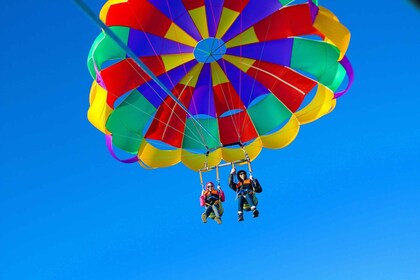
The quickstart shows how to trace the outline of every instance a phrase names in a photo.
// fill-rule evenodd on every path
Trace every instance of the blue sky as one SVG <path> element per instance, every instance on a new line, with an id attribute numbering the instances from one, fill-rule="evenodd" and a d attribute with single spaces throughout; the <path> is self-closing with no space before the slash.
<path id="1" fill-rule="evenodd" d="M 117 162 L 107 152 L 102 134 L 87 121 L 88 96 L 91 80 L 86 67 L 86 59 L 91 43 L 100 31 L 72 1 L 29 1 L 17 0 L 4 2 L 0 11 L 1 65 L 0 102 L 2 157 L 0 164 L 0 279 L 126 279 L 276 279 L 369 280 L 420 279 L 420 210 L 418 202 L 420 197 L 419 88 L 420 11 L 408 1 L 323 1 L 319 3 L 334 12 L 353 34 L 348 53 L 355 71 L 355 83 L 348 94 L 339 99 L 335 111 L 320 120 L 302 127 L 296 140 L 285 149 L 264 152 L 253 162 L 254 173 L 265 190 L 260 196 L 260 217 L 256 220 L 246 214 L 244 223 L 237 223 L 234 193 L 225 186 L 227 198 L 222 227 L 214 223 L 203 224 L 200 219 L 202 209 L 197 201 L 200 191 L 198 175 L 181 165 L 169 168 L 150 171 Z M 104 2 L 91 0 L 88 4 L 97 11 Z M 222 169 L 221 175 L 225 180 L 230 169 Z M 207 174 L 206 180 L 215 179 Z"/>

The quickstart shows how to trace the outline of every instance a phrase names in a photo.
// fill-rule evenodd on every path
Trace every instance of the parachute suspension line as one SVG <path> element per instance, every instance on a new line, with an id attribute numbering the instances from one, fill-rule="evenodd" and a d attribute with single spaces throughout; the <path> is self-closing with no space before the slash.
<path id="1" fill-rule="evenodd" d="M 221 188 L 220 183 L 219 168 L 219 166 L 216 166 L 216 176 L 217 188 L 219 189 Z"/>
<path id="2" fill-rule="evenodd" d="M 237 122 L 236 114 L 230 114 L 229 117 L 231 118 L 232 122 L 233 125 L 238 138 L 238 143 L 242 142 L 241 141 L 241 134 L 247 125 L 246 123 L 242 124 L 242 132 L 240 129 L 237 124 L 240 122 Z M 235 108 L 230 108 L 229 105 L 230 104 L 227 99 L 227 95 L 224 90 L 222 86 L 221 88 L 222 92 L 225 103 L 228 107 L 229 110 L 233 110 Z M 242 77 L 240 72 L 239 75 L 239 90 L 238 95 L 240 99 L 241 97 L 241 85 L 242 81 L 241 77 Z M 226 74 L 227 72 L 226 65 L 224 60 L 222 60 L 223 69 Z M 231 93 L 230 95 L 229 93 L 230 100 L 232 104 L 234 104 Z M 230 93 L 230 86 L 228 89 Z M 245 111 L 248 110 L 246 109 L 244 104 Z M 225 146 L 227 145 L 222 145 Z"/>
<path id="3" fill-rule="evenodd" d="M 262 49 L 259 56 L 258 62 L 261 61 L 262 56 L 265 49 L 265 45 L 267 37 L 269 32 L 268 31 L 270 29 L 271 23 L 271 19 L 267 27 L 267 31 L 266 33 L 263 41 L 262 42 Z M 250 104 L 255 89 L 255 85 L 257 81 L 256 77 L 257 75 L 257 71 L 254 75 L 251 90 L 250 88 L 251 93 L 249 95 L 247 104 Z M 239 86 L 241 90 L 242 84 L 242 70 L 239 70 L 239 75 L 240 81 Z M 242 131 L 238 132 L 243 134 L 243 130 L 248 126 L 248 123 L 244 123 L 242 127 Z M 242 48 L 240 48 L 240 57 L 242 57 Z M 251 119 L 250 118 L 249 122 L 253 124 Z M 241 36 L 241 40 L 244 40 L 243 36 Z M 241 26 L 241 33 L 242 31 L 242 24 Z M 245 63 L 241 62 L 241 63 L 246 65 Z M 241 97 L 241 91 L 239 94 L 240 94 Z"/>
<path id="4" fill-rule="evenodd" d="M 159 56 L 156 50 L 151 42 L 149 37 L 147 33 L 146 32 L 142 30 L 145 37 L 152 50 L 155 55 L 155 56 Z M 133 11 L 136 9 L 132 8 L 134 9 L 129 9 L 129 10 L 133 16 L 139 26 L 143 29 L 143 28 L 140 21 L 139 22 L 137 14 Z M 166 71 L 165 73 L 169 80 L 172 86 L 172 88 L 175 86 L 169 75 L 168 75 Z M 159 65 L 163 68 L 165 68 L 165 67 L 160 59 L 159 61 Z M 131 5 L 131 1 L 127 1 L 129 5 Z M 142 69 L 144 70 L 143 67 Z M 153 80 L 153 77 L 152 78 Z"/>
<path id="5" fill-rule="evenodd" d="M 230 114 L 229 116 L 231 120 L 238 138 L 238 142 L 242 141 L 241 140 L 241 132 L 239 127 L 238 126 L 239 121 L 238 123 L 236 116 L 236 114 Z M 229 103 L 227 99 L 227 95 L 223 87 L 221 87 L 222 92 L 225 103 L 228 107 L 228 110 L 232 110 L 235 108 L 230 108 L 229 104 L 234 104 L 232 97 L 232 94 L 229 94 L 230 99 L 231 103 Z M 239 73 L 239 89 L 238 95 L 241 96 L 242 81 L 242 77 Z M 222 58 L 222 60 L 220 60 L 223 67 L 224 73 L 227 73 L 227 71 L 225 62 Z M 212 11 L 213 19 L 214 21 L 215 17 L 213 7 L 212 5 L 211 7 Z M 241 32 L 243 31 L 242 22 L 242 17 L 240 17 L 241 21 Z M 242 56 L 242 48 L 240 48 L 240 56 Z M 217 77 L 220 81 L 220 78 L 217 72 L 216 73 Z M 230 86 L 228 89 L 229 93 L 230 91 Z M 245 125 L 244 124 L 242 129 L 244 129 Z M 241 40 L 243 40 L 243 38 L 241 35 Z M 221 47 L 220 45 L 219 48 Z"/>
<path id="6" fill-rule="evenodd" d="M 205 147 L 208 152 L 208 146 L 206 142 L 206 139 L 203 134 L 202 131 L 197 128 L 196 122 L 193 122 L 196 131 L 201 139 L 201 143 L 194 138 L 189 135 L 189 138 Z M 155 56 L 159 56 L 155 48 L 151 42 L 149 36 L 147 32 L 143 31 L 143 33 L 147 40 L 155 55 Z M 179 41 L 178 31 L 175 29 L 175 36 L 177 39 L 176 43 L 177 43 L 179 54 L 182 54 Z M 171 21 L 174 22 L 172 13 L 171 6 L 167 0 L 166 3 L 171 19 Z M 130 9 L 134 18 L 135 18 L 140 27 L 142 26 L 137 14 L 134 13 L 134 9 Z M 181 55 L 182 65 L 187 76 L 188 72 L 185 65 L 186 61 L 184 61 L 184 57 Z M 179 95 L 180 97 L 192 79 L 193 79 L 193 76 L 189 76 L 189 80 Z M 168 78 L 172 86 L 175 87 L 174 83 L 171 78 L 167 71 L 165 73 L 166 77 Z M 186 124 L 184 120 L 178 116 L 179 115 L 172 110 L 171 117 L 173 113 L 182 123 Z M 170 126 L 166 123 L 162 122 L 166 125 L 165 132 L 168 127 L 173 129 L 179 132 L 185 136 L 185 134 L 181 131 L 177 130 Z M 156 90 L 153 89 L 159 98 L 165 103 L 165 100 L 161 96 L 157 94 Z M 196 134 L 191 128 L 186 126 L 186 127 L 192 134 Z M 159 60 L 161 67 L 164 68 L 161 61 Z M 215 140 L 216 140 L 211 134 L 210 136 Z M 136 71 L 134 67 L 132 68 Z"/>
<path id="7" fill-rule="evenodd" d="M 151 114 L 146 112 L 140 108 L 133 104 L 128 102 L 125 100 L 124 100 L 120 103 L 126 104 L 132 107 L 138 111 L 146 115 L 167 126 L 180 133 L 182 133 L 183 132 L 179 130 L 174 127 L 169 125 L 163 121 L 153 117 L 155 116 Z M 114 133 L 111 135 L 116 135 L 125 137 L 127 139 L 136 139 L 138 138 L 130 137 L 125 135 L 121 135 L 117 133 L 118 134 Z M 197 139 L 190 136 L 186 136 L 191 140 L 201 144 L 204 144 L 201 142 L 197 141 Z M 117 95 L 112 93 L 113 92 L 108 92 L 111 96 L 118 97 Z"/>
<path id="8" fill-rule="evenodd" d="M 238 136 L 238 140 L 240 143 L 240 137 L 248 125 L 248 123 L 244 123 L 242 126 L 241 130 L 236 126 L 236 122 L 234 120 L 234 114 L 230 116 L 233 120 L 233 122 L 235 129 L 235 130 Z M 270 25 L 268 25 L 264 40 L 262 41 L 263 45 L 260 55 L 260 59 L 257 61 L 261 61 L 261 60 L 265 47 L 266 39 L 268 35 L 268 31 L 271 25 L 271 20 L 269 24 Z M 251 93 L 248 98 L 248 104 L 250 103 L 255 87 L 257 71 L 254 76 L 252 85 L 251 89 Z M 241 98 L 242 88 L 242 74 L 240 68 L 239 70 L 239 95 Z M 243 64 L 252 67 L 250 68 L 255 68 L 258 70 L 263 70 L 243 62 L 240 62 Z M 227 74 L 225 61 L 222 61 L 223 67 L 225 72 Z M 229 104 L 226 99 L 226 95 L 223 91 L 223 94 L 225 99 L 226 104 Z M 242 57 L 242 48 L 240 48 L 240 57 Z M 241 18 L 241 33 L 242 31 L 242 16 Z M 252 120 L 248 120 L 253 126 Z M 243 36 L 241 36 L 241 40 L 243 40 Z M 244 109 L 247 111 L 247 108 Z"/>
<path id="9" fill-rule="evenodd" d="M 199 144 L 203 145 L 208 152 L 208 146 L 206 142 L 206 139 L 203 134 L 202 131 L 197 128 L 197 123 L 193 121 L 197 133 L 199 134 L 201 142 L 194 138 L 188 135 L 188 138 Z M 161 123 L 165 125 L 165 130 L 163 135 L 168 127 L 186 136 L 183 132 L 173 127 L 161 120 L 154 118 L 156 120 Z M 143 31 L 143 35 L 144 34 L 155 55 L 159 56 L 156 50 L 151 42 L 147 33 Z M 135 72 L 148 84 L 150 83 L 143 77 L 142 77 L 141 73 L 137 71 L 137 69 L 133 66 L 131 61 L 127 60 L 128 63 Z M 171 115 L 169 119 L 174 115 L 183 123 L 185 124 L 185 122 L 173 109 Z M 189 79 L 183 89 L 179 95 L 180 97 L 190 82 L 193 78 L 193 76 L 189 76 Z M 153 87 L 151 88 L 163 103 L 167 104 L 165 100 L 161 97 Z M 168 72 L 164 72 L 173 87 L 175 86 Z M 141 27 L 141 23 L 139 22 L 137 14 L 134 13 L 133 10 L 129 10 L 132 12 L 133 16 L 137 21 L 137 22 Z M 185 62 L 183 57 L 181 56 L 183 63 L 184 71 L 187 76 L 188 72 L 185 66 Z M 186 127 L 192 134 L 196 134 L 191 128 L 186 126 Z M 180 44 L 177 43 L 180 55 L 182 53 L 180 48 Z M 167 3 L 169 11 L 171 12 L 169 3 Z M 160 62 L 161 65 L 164 69 L 164 65 Z M 210 136 L 215 140 L 216 140 L 211 134 Z"/>
<path id="10" fill-rule="evenodd" d="M 252 172 L 253 172 L 251 164 L 251 161 L 249 156 L 247 152 L 243 146 L 241 146 L 241 148 L 244 153 L 245 159 L 247 163 L 250 176 L 252 176 Z"/>
<path id="11" fill-rule="evenodd" d="M 186 134 L 172 126 L 171 126 L 163 121 L 153 117 L 154 116 L 146 113 L 148 115 L 149 116 L 153 118 L 157 121 L 163 124 L 167 127 L 169 127 L 178 132 L 186 136 L 193 141 L 198 143 L 202 145 L 208 150 L 208 147 L 206 143 L 205 138 L 201 131 L 197 129 L 197 127 L 196 123 L 193 123 L 195 127 L 201 138 L 201 142 L 197 141 L 197 139 L 190 136 L 185 135 Z M 127 60 L 128 63 L 137 74 L 148 84 L 149 84 L 139 71 L 132 65 L 133 61 Z M 138 108 L 134 105 L 129 103 L 124 100 L 123 103 L 127 104 L 134 107 L 138 110 L 144 113 L 145 112 Z M 161 96 L 157 94 L 156 90 L 152 87 L 151 87 L 158 97 L 165 103 L 167 102 L 161 97 Z M 189 79 L 187 84 L 181 92 L 180 94 L 181 96 L 183 92 L 188 84 L 192 79 L 192 75 Z M 185 123 L 178 115 L 177 113 L 173 112 L 181 121 Z M 119 97 L 117 95 L 113 94 L 109 91 L 108 93 L 117 97 Z M 188 127 L 189 131 L 193 134 L 195 133 Z M 214 137 L 211 138 L 215 139 Z"/>
<path id="12" fill-rule="evenodd" d="M 284 83 L 294 89 L 298 91 L 303 95 L 307 95 L 304 92 L 299 89 L 288 83 L 282 79 L 274 75 L 267 71 L 261 69 L 257 67 L 251 65 L 244 62 L 239 62 L 257 70 L 265 73 Z M 297 126 L 301 125 L 299 118 L 296 117 L 296 113 L 291 111 L 280 99 L 278 99 L 283 105 L 291 114 L 293 118 L 298 122 Z M 310 110 L 300 115 L 303 116 L 313 112 L 314 111 L 325 105 L 324 103 L 319 104 L 321 105 L 315 106 Z M 348 77 L 351 79 L 351 83 L 353 82 L 352 78 L 352 73 L 353 69 L 351 65 L 350 64 L 346 64 L 347 69 L 345 69 L 351 72 L 346 74 L 351 76 Z M 314 79 L 310 77 L 305 77 L 308 79 L 312 81 L 318 85 L 320 84 L 325 87 L 327 87 Z M 302 75 L 300 73 L 293 69 L 289 67 L 286 67 L 287 69 L 300 75 Z M 342 92 L 340 92 L 336 94 L 342 94 Z M 294 128 L 290 128 L 289 130 L 290 130 Z M 345 63 L 349 61 L 347 59 L 347 61 Z"/>
<path id="13" fill-rule="evenodd" d="M 206 149 L 208 153 L 209 150 L 206 139 L 203 134 L 202 131 L 197 128 L 196 122 L 194 122 L 194 126 L 196 130 L 196 131 L 201 139 L 202 143 L 199 144 L 202 144 Z M 175 22 L 172 14 L 172 10 L 171 5 L 168 0 L 166 0 L 166 5 L 168 9 L 170 17 L 172 22 Z M 177 39 L 177 43 L 179 54 L 182 54 L 181 47 L 179 41 L 178 31 L 176 29 L 175 31 L 175 36 Z M 186 62 L 183 56 L 181 56 L 182 64 L 183 67 L 185 72 L 185 75 L 188 75 L 188 72 L 186 66 L 185 67 Z M 151 43 L 148 34 L 145 32 L 143 32 L 148 40 L 150 45 L 157 56 L 155 49 Z M 182 94 L 190 82 L 193 78 L 193 76 L 190 76 L 188 81 L 184 87 L 180 95 Z M 171 82 L 172 86 L 174 86 L 170 77 L 168 73 L 166 71 L 166 75 Z M 195 133 L 190 129 L 192 128 L 187 127 L 189 131 L 193 134 Z M 218 141 L 211 134 L 210 135 L 212 139 Z M 133 12 L 134 16 L 137 20 L 138 16 Z M 194 141 L 198 143 L 197 139 Z"/>
<path id="14" fill-rule="evenodd" d="M 285 8 L 285 7 L 289 6 L 294 2 L 296 1 L 294 0 L 292 0 L 285 5 L 280 8 L 281 9 Z M 312 0 L 308 0 L 310 1 Z"/>
<path id="15" fill-rule="evenodd" d="M 251 65 L 244 62 L 239 62 L 257 70 L 265 73 L 284 83 L 297 91 L 298 91 L 303 95 L 307 95 L 302 91 L 289 83 L 265 70 L 259 68 Z M 353 78 L 352 74 L 353 70 L 352 66 L 349 63 L 347 58 L 346 57 L 346 61 L 343 63 L 346 64 L 347 69 L 346 73 L 349 77 L 351 83 L 353 82 Z M 283 105 L 291 114 L 293 118 L 298 122 L 297 126 L 301 125 L 299 118 L 296 117 L 296 113 L 291 111 L 280 99 L 278 99 Z M 299 116 L 303 116 L 311 113 L 316 110 L 325 105 L 325 103 L 321 103 L 320 105 L 316 106 L 302 114 Z M 308 79 L 312 81 L 318 85 L 320 84 L 325 87 L 327 87 L 318 81 L 310 77 L 305 77 Z M 289 67 L 286 67 L 287 69 L 300 75 L 301 75 L 299 72 Z M 338 97 L 339 97 L 343 94 L 343 90 L 342 92 L 337 93 Z M 336 99 L 335 95 L 333 99 Z M 294 128 L 290 128 L 290 130 L 292 129 Z M 255 78 L 254 81 L 255 83 Z"/>
<path id="16" fill-rule="evenodd" d="M 305 93 L 296 87 L 273 74 L 260 68 L 241 61 L 240 63 L 244 65 L 248 66 L 262 72 L 267 74 L 284 83 L 290 87 L 301 93 L 303 95 L 305 95 Z M 271 20 L 270 20 L 265 35 L 259 61 L 261 60 L 265 47 L 266 40 L 269 33 L 268 31 L 270 28 L 271 24 Z M 295 115 L 295 113 L 290 110 L 281 100 L 279 100 L 284 106 L 292 115 L 296 120 L 298 123 L 298 127 L 300 124 L 299 120 Z M 288 3 L 279 9 L 283 9 L 292 4 L 296 0 L 293 0 Z M 256 73 L 253 80 L 253 85 L 252 89 L 254 89 L 254 86 L 256 81 L 256 77 L 257 73 Z M 289 67 L 286 68 L 298 74 L 300 74 L 300 73 Z M 318 82 L 309 77 L 306 77 L 309 79 L 317 83 L 319 83 Z M 322 104 L 320 105 L 313 109 L 316 109 L 320 107 L 324 105 Z"/>
<path id="17" fill-rule="evenodd" d="M 203 171 L 199 170 L 200 184 L 202 188 L 203 192 L 204 190 L 205 189 L 203 179 L 202 172 Z"/>
<path id="18" fill-rule="evenodd" d="M 149 75 L 164 92 L 179 105 L 182 110 L 186 112 L 189 117 L 204 131 L 211 137 L 214 138 L 212 134 L 204 127 L 200 124 L 197 120 L 188 110 L 183 103 L 179 101 L 176 97 L 157 77 L 135 54 L 131 49 L 127 47 L 115 33 L 97 17 L 95 13 L 85 4 L 83 0 L 74 0 L 75 3 L 107 34 L 113 39 L 115 43 L 131 57 L 134 61 L 145 73 Z"/>
<path id="19" fill-rule="evenodd" d="M 194 138 L 190 136 L 188 138 L 202 145 L 207 148 L 205 138 L 201 132 L 197 128 L 195 122 L 194 124 L 201 138 L 201 143 Z M 130 60 L 126 60 L 131 67 L 137 74 L 139 76 L 149 85 L 149 83 L 142 75 L 134 66 Z M 147 40 L 155 55 L 155 56 L 159 56 L 155 48 L 151 42 L 148 34 L 143 31 L 143 33 Z M 165 131 L 168 127 L 184 135 L 186 135 L 181 131 L 160 120 L 155 118 L 159 122 L 166 126 Z M 166 102 L 157 92 L 151 85 L 150 87 L 163 103 L 167 104 Z M 134 9 L 130 9 L 134 18 L 135 18 L 137 22 L 141 27 L 141 23 L 138 19 L 138 15 L 134 13 Z M 168 79 L 173 87 L 176 87 L 167 71 L 165 74 Z M 171 117 L 173 113 L 181 122 L 186 123 L 182 119 L 177 113 L 172 110 Z M 184 71 L 187 76 L 188 72 L 185 66 L 185 62 L 183 57 L 181 56 L 183 63 Z M 190 76 L 188 81 L 184 88 L 180 94 L 181 95 L 191 80 L 192 80 L 193 76 Z M 181 53 L 180 44 L 177 43 L 180 55 Z M 160 66 L 163 68 L 165 67 L 159 59 Z M 186 128 L 193 134 L 195 133 L 188 127 Z M 169 3 L 167 3 L 169 11 L 170 9 Z"/>
<path id="20" fill-rule="evenodd" d="M 149 37 L 149 35 L 147 32 L 143 31 L 143 33 L 145 36 L 147 40 L 155 55 L 155 56 L 159 56 Z M 177 42 L 178 50 L 178 54 L 182 54 L 182 53 L 179 41 L 178 31 L 176 29 L 175 31 L 175 36 L 177 39 L 176 44 Z M 135 12 L 134 14 L 134 9 L 130 9 L 131 12 L 133 16 L 136 20 L 140 27 L 141 26 L 142 26 L 138 16 Z M 173 18 L 172 13 L 171 7 L 168 1 L 166 1 L 169 13 L 170 13 L 171 21 L 174 22 Z M 188 72 L 185 65 L 186 63 L 183 56 L 181 56 L 182 64 L 186 76 Z M 167 71 L 166 70 L 165 74 L 168 79 L 173 87 L 175 87 L 174 83 L 171 78 Z M 199 132 L 202 139 L 201 140 L 203 141 L 204 145 L 202 145 L 206 147 L 205 142 L 205 138 L 201 133 L 201 131 L 197 130 L 197 132 Z M 185 89 L 189 82 L 192 80 L 193 76 L 190 76 L 187 85 L 183 88 Z M 161 61 L 159 59 L 159 62 L 162 68 L 165 68 Z M 162 97 L 158 95 L 159 98 L 164 102 L 165 102 Z M 183 120 L 175 113 L 175 114 L 183 123 Z M 193 133 L 189 127 L 188 129 Z M 131 4 L 131 2 L 128 3 Z M 155 93 L 157 93 L 156 90 Z"/>
<path id="21" fill-rule="evenodd" d="M 301 90 L 297 88 L 289 83 L 288 83 L 282 79 L 271 73 L 260 68 L 249 64 L 244 62 L 240 62 L 240 63 L 250 67 L 267 74 L 271 76 L 277 80 L 282 82 L 294 89 L 298 91 L 303 95 L 305 95 L 305 93 Z M 296 119 L 299 122 L 295 115 L 295 113 L 290 110 L 280 99 L 278 99 L 282 104 Z"/>
<path id="22" fill-rule="evenodd" d="M 267 26 L 267 30 L 265 34 L 264 40 L 260 43 L 262 43 L 262 47 L 261 51 L 259 55 L 259 59 L 257 60 L 258 64 L 261 61 L 263 54 L 265 50 L 265 46 L 267 41 L 267 35 L 268 37 L 270 27 L 272 22 L 271 23 L 271 19 L 269 23 Z M 250 88 L 251 93 L 248 98 L 248 104 L 251 102 L 254 90 L 255 90 L 255 85 L 257 81 L 256 77 L 258 73 L 258 71 L 254 74 L 251 90 Z M 263 70 L 252 65 L 250 65 L 242 61 L 241 62 L 239 62 L 243 64 L 259 70 Z M 240 71 L 240 86 L 241 88 L 242 76 L 242 70 L 238 70 Z M 241 129 L 244 129 L 248 126 L 248 124 L 244 124 Z M 252 119 L 248 119 L 250 123 L 255 126 L 252 121 Z M 249 167 L 251 166 L 249 160 L 248 163 Z M 284 6 L 283 5 L 280 9 L 284 8 Z M 242 53 L 240 53 L 241 58 L 242 57 Z M 245 155 L 249 158 L 247 154 Z M 261 146 L 263 145 L 259 145 L 257 146 Z M 241 50 L 242 52 L 242 47 Z"/>
<path id="23" fill-rule="evenodd" d="M 198 129 L 197 130 L 197 126 L 196 122 L 193 122 L 197 132 L 198 132 L 201 139 L 201 142 L 197 141 L 197 139 L 190 136 L 188 136 L 182 131 L 178 129 L 159 119 L 154 117 L 153 115 L 147 114 L 148 115 L 157 121 L 165 125 L 165 129 L 170 128 L 184 135 L 184 137 L 186 136 L 193 141 L 202 145 L 206 148 L 207 151 L 209 151 L 205 138 L 202 132 Z M 137 71 L 137 69 L 133 66 L 131 61 L 127 60 L 128 63 L 137 74 L 149 85 L 149 82 L 145 80 L 146 79 L 142 77 L 141 73 Z M 161 97 L 153 87 L 150 87 L 159 98 L 159 99 L 169 107 L 169 106 L 165 100 L 165 99 Z M 171 110 L 171 116 L 174 115 L 183 123 L 186 124 L 184 120 L 173 110 Z M 193 76 L 190 76 L 189 79 L 183 89 L 180 93 L 179 96 L 181 96 L 185 90 L 189 83 L 193 78 Z M 190 128 L 186 126 L 189 131 L 194 135 L 194 131 Z M 124 100 L 126 104 L 134 106 L 135 105 L 130 104 Z M 215 139 L 211 134 L 210 136 L 214 139 Z M 170 119 L 171 117 L 167 118 Z M 114 96 L 116 96 L 115 93 Z"/>
<path id="24" fill-rule="evenodd" d="M 282 82 L 292 88 L 299 92 L 303 95 L 305 95 L 305 92 L 304 92 L 298 88 L 289 83 L 277 76 L 267 71 L 255 66 L 249 64 L 244 62 L 240 62 L 243 64 L 250 67 L 251 68 L 253 68 L 266 74 L 271 76 L 277 80 Z"/>
<path id="25" fill-rule="evenodd" d="M 206 155 L 204 165 L 205 169 L 209 170 L 208 169 L 208 160 L 209 152 L 207 152 Z"/>
<path id="26" fill-rule="evenodd" d="M 236 133 L 238 137 L 238 141 L 240 142 L 240 131 L 237 125 L 237 123 L 235 117 L 236 114 L 231 114 L 228 116 L 232 119 L 232 123 L 234 127 Z M 228 106 L 228 110 L 233 110 L 233 108 L 230 108 L 229 103 L 227 99 L 227 95 L 230 97 L 230 102 L 231 100 L 232 104 L 234 103 L 232 99 L 232 94 L 231 94 L 226 94 L 225 89 L 224 91 L 223 87 L 220 87 L 221 91 L 222 89 L 222 94 L 226 105 Z M 217 79 L 221 80 L 217 72 L 216 73 Z M 229 88 L 229 93 L 230 93 L 230 86 Z M 212 63 L 216 63 L 218 62 L 214 62 Z M 225 68 L 225 72 L 226 74 L 226 70 Z"/>
<path id="27" fill-rule="evenodd" d="M 142 28 L 142 31 L 146 38 L 155 55 L 155 56 L 159 56 L 149 37 L 149 34 L 146 32 L 144 30 L 140 20 L 138 14 L 134 13 L 135 9 L 134 6 L 131 10 L 130 8 L 129 10 L 139 26 Z M 172 88 L 175 87 L 175 86 L 170 76 L 166 71 L 165 73 L 170 82 L 172 86 Z M 181 59 L 183 62 L 184 69 L 186 74 L 187 74 L 186 68 L 185 67 L 185 63 L 182 56 L 181 55 Z M 159 63 L 162 68 L 166 68 L 165 67 L 161 60 L 159 60 Z M 177 46 L 178 44 L 179 53 L 181 53 L 181 50 L 178 42 Z M 132 3 L 129 1 L 127 1 L 128 4 L 132 6 Z M 170 12 L 170 9 L 169 5 L 168 3 L 168 8 Z M 172 18 L 171 19 L 173 22 Z"/>
<path id="28" fill-rule="evenodd" d="M 214 26 L 218 26 L 217 21 L 216 23 L 216 18 L 214 10 L 213 5 L 210 4 L 210 8 L 212 16 Z M 216 34 L 209 34 L 209 36 L 216 35 Z M 207 10 L 207 7 L 204 8 Z M 208 22 L 207 25 L 209 26 Z M 206 20 L 209 21 L 209 19 Z M 216 32 L 217 33 L 217 29 Z"/>
<path id="29" fill-rule="evenodd" d="M 197 133 L 201 139 L 201 143 L 189 135 L 189 139 L 193 139 L 193 141 L 202 144 L 208 152 L 209 150 L 206 139 L 203 134 L 202 131 L 197 128 L 197 121 L 193 122 L 193 123 Z M 143 31 L 143 33 L 147 39 L 149 44 L 151 47 L 155 55 L 158 56 L 157 52 L 150 40 L 149 36 L 147 32 Z M 177 30 L 175 30 L 175 36 L 177 39 L 176 43 L 177 43 L 179 54 L 182 54 L 181 47 L 180 48 L 179 38 Z M 174 22 L 171 7 L 168 0 L 166 0 L 166 4 L 170 15 L 171 21 Z M 134 9 L 130 9 L 134 17 L 139 25 L 142 26 L 137 14 L 134 13 Z M 182 65 L 187 76 L 188 72 L 185 65 L 186 61 L 184 61 L 184 57 L 181 55 Z M 181 96 L 185 89 L 193 78 L 193 76 L 190 76 L 188 81 L 179 95 Z M 170 82 L 172 87 L 176 87 L 167 71 L 165 73 Z M 176 115 L 181 122 L 185 123 L 172 109 L 172 113 Z M 191 128 L 186 126 L 186 127 L 192 134 L 196 134 Z M 155 92 L 162 101 L 165 102 L 161 96 L 154 90 Z M 210 134 L 209 134 L 212 139 L 218 141 Z M 175 129 L 175 130 L 179 132 L 185 136 L 184 133 Z M 167 124 L 163 123 L 168 127 L 173 128 Z M 164 68 L 164 65 L 159 61 L 162 67 Z M 165 130 L 166 132 L 166 127 Z"/>
<path id="30" fill-rule="evenodd" d="M 209 153 L 210 152 L 206 153 L 206 159 L 204 163 L 204 167 L 198 170 L 200 172 L 206 172 L 211 170 L 216 169 L 216 173 L 217 177 L 216 179 L 220 180 L 218 171 L 220 167 L 230 166 L 234 167 L 235 164 L 248 163 L 248 167 L 251 173 L 252 172 L 251 161 L 251 160 L 249 156 L 242 143 L 238 142 L 235 143 L 233 143 L 221 146 L 215 149 L 220 148 L 228 146 L 240 145 L 241 149 L 244 153 L 244 158 L 231 162 L 227 162 L 219 164 L 215 166 L 208 166 L 208 160 L 207 160 Z"/>
<path id="31" fill-rule="evenodd" d="M 248 163 L 248 168 L 250 176 L 251 178 L 253 170 L 252 169 L 251 163 L 249 160 L 248 162 L 247 165 Z"/>
<path id="32" fill-rule="evenodd" d="M 172 116 L 175 115 L 181 120 L 181 118 L 175 113 L 175 109 L 176 105 L 175 103 L 174 105 L 171 109 L 171 112 L 168 118 L 168 120 L 172 119 Z M 187 84 L 187 85 L 184 86 L 182 90 L 179 94 L 179 97 L 180 99 L 183 94 L 188 84 L 191 80 L 193 78 L 190 78 Z M 166 124 L 165 128 L 162 134 L 162 138 L 164 136 L 168 127 L 170 127 L 169 124 Z"/>
<path id="33" fill-rule="evenodd" d="M 182 134 L 186 137 L 195 142 L 203 145 L 207 150 L 207 145 L 205 144 L 205 140 L 203 140 L 204 136 L 200 131 L 200 135 L 202 139 L 202 142 L 197 141 L 197 139 L 185 134 L 181 131 L 178 129 L 159 119 L 154 117 L 155 116 L 145 111 L 133 104 L 128 102 L 124 100 L 120 103 L 126 104 L 132 107 L 138 111 L 146 115 L 160 123 Z M 127 136 L 122 134 L 114 133 L 111 135 L 116 135 L 120 137 L 123 137 L 127 139 L 138 139 L 136 138 Z M 128 62 L 137 73 L 138 75 L 144 79 L 140 73 L 133 67 L 130 61 L 128 61 Z M 113 96 L 118 98 L 119 96 L 111 92 L 108 92 L 109 95 Z M 141 164 L 143 168 L 148 169 L 152 169 L 151 167 L 147 167 L 147 165 L 144 166 Z M 164 100 L 158 95 L 162 101 L 166 104 L 166 101 Z M 179 117 L 174 111 L 175 115 Z M 156 94 L 158 93 L 153 89 Z M 190 81 L 193 78 L 191 77 Z M 124 121 L 120 119 L 122 122 Z M 191 131 L 190 127 L 189 130 Z"/>
<path id="34" fill-rule="evenodd" d="M 239 189 L 236 189 L 235 194 L 236 192 L 235 201 L 239 198 Z M 231 164 L 232 169 L 235 168 L 235 165 L 233 161 Z"/>

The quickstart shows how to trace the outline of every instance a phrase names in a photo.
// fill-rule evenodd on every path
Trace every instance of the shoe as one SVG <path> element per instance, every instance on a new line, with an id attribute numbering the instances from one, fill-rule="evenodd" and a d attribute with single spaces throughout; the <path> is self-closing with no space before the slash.
<path id="1" fill-rule="evenodd" d="M 201 216 L 202 221 L 203 223 L 207 223 L 207 216 L 204 212 Z"/>
<path id="2" fill-rule="evenodd" d="M 244 221 L 243 214 L 238 214 L 238 222 L 243 221 Z"/>
<path id="3" fill-rule="evenodd" d="M 217 217 L 214 218 L 214 219 L 218 224 L 222 224 L 221 218 Z"/>
<path id="4" fill-rule="evenodd" d="M 259 216 L 259 212 L 256 208 L 253 212 L 253 217 L 256 218 Z"/>

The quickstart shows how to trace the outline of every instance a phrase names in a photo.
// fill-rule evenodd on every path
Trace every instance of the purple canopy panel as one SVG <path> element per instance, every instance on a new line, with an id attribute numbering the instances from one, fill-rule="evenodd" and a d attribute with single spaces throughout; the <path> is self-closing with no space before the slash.
<path id="1" fill-rule="evenodd" d="M 124 163 L 134 163 L 138 161 L 138 159 L 137 155 L 133 157 L 126 159 L 120 159 L 115 153 L 114 148 L 113 150 L 112 140 L 112 136 L 110 135 L 105 135 L 106 141 L 106 145 L 109 151 L 112 156 L 113 157 L 117 160 Z"/>

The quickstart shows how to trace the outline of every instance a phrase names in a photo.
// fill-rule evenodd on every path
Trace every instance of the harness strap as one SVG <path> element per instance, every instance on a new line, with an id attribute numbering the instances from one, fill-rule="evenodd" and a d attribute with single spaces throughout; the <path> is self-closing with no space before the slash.
<path id="1" fill-rule="evenodd" d="M 202 172 L 203 171 L 199 170 L 200 182 L 200 184 L 202 188 L 203 191 L 204 189 L 204 184 L 203 179 Z"/>

